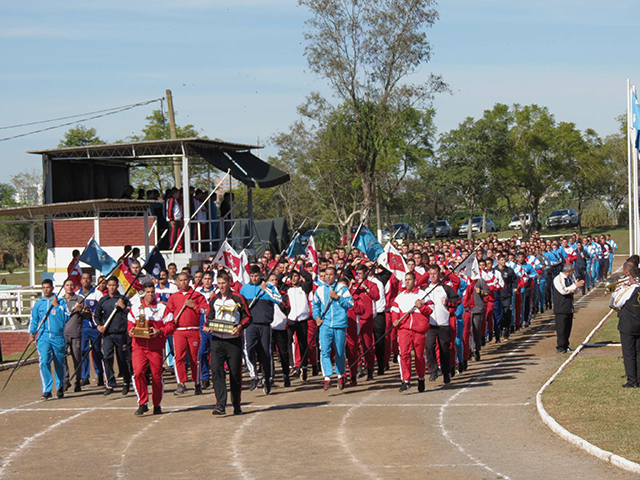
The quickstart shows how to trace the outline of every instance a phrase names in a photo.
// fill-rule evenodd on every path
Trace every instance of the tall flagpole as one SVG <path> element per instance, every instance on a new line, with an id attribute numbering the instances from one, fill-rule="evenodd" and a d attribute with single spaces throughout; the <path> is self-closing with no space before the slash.
<path id="1" fill-rule="evenodd" d="M 629 254 L 631 255 L 635 254 L 635 236 L 634 234 L 635 218 L 633 206 L 632 177 L 633 176 L 632 169 L 632 152 L 631 111 L 632 108 L 631 103 L 631 92 L 630 79 L 627 79 L 627 135 L 628 143 L 627 147 L 628 153 L 628 212 L 629 234 L 629 246 L 630 250 Z"/>
<path id="2" fill-rule="evenodd" d="M 632 157 L 631 157 L 633 168 L 633 182 L 634 212 L 634 220 L 635 218 L 634 231 L 635 247 L 634 254 L 637 254 L 640 250 L 640 210 L 639 205 L 638 182 L 638 164 L 634 137 L 632 148 Z M 633 118 L 633 108 L 632 106 L 631 114 L 631 118 Z M 635 93 L 635 87 L 631 90 Z"/>

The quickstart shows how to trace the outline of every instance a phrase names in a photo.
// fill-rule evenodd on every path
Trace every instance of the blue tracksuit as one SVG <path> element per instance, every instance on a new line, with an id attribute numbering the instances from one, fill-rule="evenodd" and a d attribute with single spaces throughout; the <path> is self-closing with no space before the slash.
<path id="1" fill-rule="evenodd" d="M 463 354 L 463 345 L 464 323 L 463 317 L 464 311 L 464 307 L 461 301 L 456 310 L 456 337 L 455 342 L 456 354 L 458 363 L 462 363 L 464 359 Z M 467 283 L 464 279 L 460 278 L 460 284 L 457 294 L 462 298 L 467 287 Z"/>
<path id="2" fill-rule="evenodd" d="M 59 306 L 51 308 L 47 317 L 52 298 L 48 299 L 41 297 L 35 304 L 32 311 L 29 329 L 29 333 L 35 335 L 37 332 L 37 347 L 40 359 L 40 373 L 43 393 L 51 393 L 53 384 L 51 368 L 51 363 L 53 360 L 55 372 L 57 389 L 61 391 L 63 387 L 65 368 L 65 348 L 64 327 L 70 316 L 64 298 L 58 298 Z M 44 318 L 42 325 L 38 328 Z"/>
<path id="3" fill-rule="evenodd" d="M 82 367 L 81 379 L 90 379 L 90 359 L 87 353 L 91 348 L 92 352 L 94 370 L 98 379 L 103 378 L 102 347 L 102 341 L 93 319 L 93 314 L 98 301 L 101 296 L 101 292 L 95 293 L 95 286 L 85 296 L 80 288 L 76 293 L 85 297 L 85 302 L 90 309 L 92 314 L 91 319 L 83 319 L 82 340 L 82 350 L 83 358 L 86 354 Z"/>
<path id="4" fill-rule="evenodd" d="M 344 375 L 346 366 L 346 334 L 348 318 L 347 310 L 353 307 L 354 302 L 349 290 L 345 285 L 335 282 L 332 286 L 324 283 L 315 292 L 312 303 L 313 319 L 320 318 L 324 321 L 319 328 L 319 340 L 321 352 L 321 360 L 324 377 L 330 377 L 333 372 L 333 366 L 331 360 L 331 349 L 334 348 L 336 353 L 335 360 L 335 372 L 340 376 Z M 333 288 L 339 296 L 339 300 L 334 300 L 329 297 L 329 293 Z"/>

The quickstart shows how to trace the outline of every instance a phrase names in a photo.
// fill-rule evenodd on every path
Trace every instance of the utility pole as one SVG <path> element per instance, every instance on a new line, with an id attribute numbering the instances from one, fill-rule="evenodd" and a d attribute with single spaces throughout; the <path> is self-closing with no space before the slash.
<path id="1" fill-rule="evenodd" d="M 177 139 L 177 132 L 176 128 L 174 108 L 173 107 L 172 94 L 171 90 L 167 89 L 166 92 L 166 96 L 168 109 L 170 128 L 170 133 L 171 139 Z M 177 157 L 173 160 L 174 166 L 174 183 L 177 189 L 182 188 L 180 159 Z"/>

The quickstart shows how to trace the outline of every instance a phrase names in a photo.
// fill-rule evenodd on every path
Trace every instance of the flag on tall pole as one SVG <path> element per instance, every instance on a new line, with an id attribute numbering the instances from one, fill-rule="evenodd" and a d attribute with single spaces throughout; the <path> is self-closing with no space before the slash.
<path id="1" fill-rule="evenodd" d="M 229 270 L 234 282 L 243 282 L 242 271 L 242 261 L 241 257 L 226 240 L 225 240 L 221 246 L 212 263 L 221 265 Z"/>
<path id="2" fill-rule="evenodd" d="M 80 261 L 89 265 L 100 272 L 105 275 L 112 271 L 117 266 L 117 262 L 107 253 L 104 251 L 95 239 L 91 238 L 79 259 Z"/>
<path id="3" fill-rule="evenodd" d="M 302 244 L 301 237 L 299 233 L 297 233 L 289 245 L 286 254 L 287 258 L 292 258 L 296 257 L 300 255 L 305 255 L 305 249 Z"/>
<path id="4" fill-rule="evenodd" d="M 405 274 L 409 271 L 405 260 L 390 241 L 384 248 L 384 252 L 378 259 L 378 263 L 395 275 L 400 282 L 404 282 Z"/>
<path id="5" fill-rule="evenodd" d="M 240 276 L 241 278 L 240 282 L 244 284 L 250 284 L 250 264 L 248 256 L 246 249 L 243 249 L 240 254 L 241 260 L 241 272 Z"/>
<path id="6" fill-rule="evenodd" d="M 118 268 L 113 272 L 113 276 L 117 277 L 122 287 L 129 297 L 133 297 L 137 293 L 143 290 L 143 287 L 137 279 L 135 275 L 133 275 L 127 266 L 125 262 L 121 262 Z"/>
<path id="7" fill-rule="evenodd" d="M 312 263 L 312 269 L 315 274 L 318 274 L 318 253 L 315 245 L 315 241 L 313 235 L 311 235 L 307 244 L 305 251 L 306 261 Z"/>

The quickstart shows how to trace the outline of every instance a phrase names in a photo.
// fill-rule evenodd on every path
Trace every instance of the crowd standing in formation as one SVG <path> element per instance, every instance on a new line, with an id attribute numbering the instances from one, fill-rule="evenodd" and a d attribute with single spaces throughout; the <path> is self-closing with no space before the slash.
<path id="1" fill-rule="evenodd" d="M 43 297 L 34 306 L 29 332 L 37 340 L 44 400 L 52 397 L 51 361 L 54 365 L 58 399 L 71 387 L 69 372 L 76 372 L 73 390 L 77 392 L 90 383 L 90 359 L 105 396 L 113 393 L 120 377 L 124 396 L 133 386 L 138 398 L 137 416 L 148 412 L 148 383 L 152 386 L 153 414 L 161 413 L 164 367 L 173 367 L 177 384 L 174 395 L 184 395 L 192 389 L 196 396 L 213 387 L 217 401 L 213 414 L 226 414 L 228 373 L 234 414 L 240 414 L 243 364 L 250 377 L 249 390 L 260 388 L 269 395 L 277 377 L 274 358 L 277 351 L 283 387 L 290 387 L 292 380 L 304 382 L 322 372 L 325 390 L 329 390 L 335 377 L 338 391 L 387 374 L 391 362 L 399 363 L 401 393 L 411 389 L 414 370 L 419 392 L 425 391 L 425 381 L 450 383 L 452 377 L 465 371 L 472 360 L 480 361 L 483 346 L 492 341 L 500 343 L 521 329 L 527 329 L 533 316 L 553 308 L 556 315 L 557 353 L 569 352 L 574 293 L 580 289 L 583 295 L 610 274 L 616 243 L 608 236 L 581 238 L 579 234 L 552 240 L 541 238 L 537 232 L 527 242 L 515 237 L 501 241 L 495 235 L 481 241 L 465 240 L 394 244 L 407 270 L 399 274 L 369 260 L 359 249 L 319 252 L 312 262 L 308 257 L 285 258 L 268 251 L 249 267 L 249 283 L 241 284 L 211 257 L 193 273 L 188 266 L 179 271 L 173 262 L 155 278 L 142 272 L 135 248 L 124 260 L 140 282 L 139 295 L 126 296 L 116 277 L 92 279 L 90 273 L 82 273 L 79 287 L 71 280 L 64 282 L 64 296 L 56 297 L 50 280 L 42 282 Z M 139 320 L 146 320 L 149 326 L 148 339 L 133 335 Z M 636 353 L 640 342 L 640 330 L 627 332 Z M 631 272 L 634 299 L 637 295 L 637 261 Z M 64 355 L 68 345 L 74 369 L 68 368 Z M 628 293 L 615 303 L 624 310 Z M 628 380 L 637 387 L 637 370 Z M 226 330 L 213 326 L 217 321 L 229 326 Z"/>

